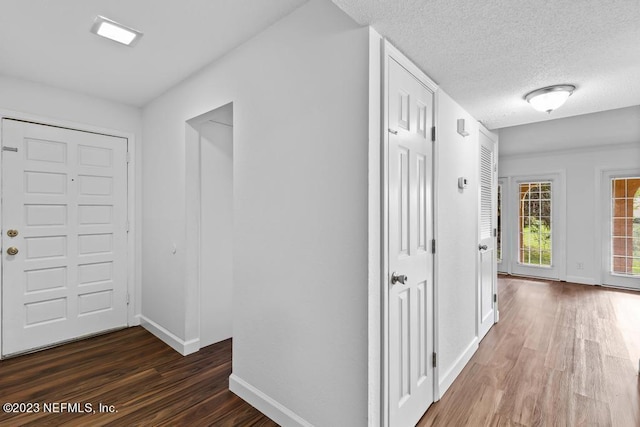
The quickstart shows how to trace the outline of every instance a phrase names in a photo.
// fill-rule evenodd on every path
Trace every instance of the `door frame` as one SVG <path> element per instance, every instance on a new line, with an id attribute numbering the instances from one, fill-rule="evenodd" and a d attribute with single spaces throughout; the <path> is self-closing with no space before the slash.
<path id="1" fill-rule="evenodd" d="M 385 38 L 382 44 L 381 85 L 382 90 L 381 99 L 381 159 L 380 168 L 382 172 L 381 193 L 382 230 L 381 235 L 381 272 L 380 283 L 381 305 L 381 388 L 381 426 L 389 427 L 389 338 L 388 334 L 389 316 L 388 307 L 389 265 L 388 236 L 389 230 L 389 193 L 388 150 L 389 146 L 388 117 L 388 77 L 389 61 L 394 60 L 408 71 L 426 87 L 433 92 L 434 98 L 433 119 L 434 127 L 437 122 L 438 86 L 415 65 L 388 41 Z M 438 284 L 436 280 L 436 255 L 432 253 L 433 259 L 433 269 L 432 273 L 433 287 L 433 352 L 438 353 L 438 306 L 437 302 L 438 292 Z M 436 187 L 436 156 L 437 144 L 433 141 L 432 182 L 431 194 L 434 196 L 431 205 L 432 225 L 435 231 L 436 220 L 434 207 L 437 200 Z M 438 369 L 434 367 L 434 402 L 440 399 Z"/>
<path id="2" fill-rule="evenodd" d="M 508 199 L 508 194 L 510 190 L 510 178 L 498 176 L 497 185 L 501 187 L 501 203 L 496 202 L 501 209 L 501 213 L 500 217 L 501 223 L 501 260 L 496 262 L 497 266 L 497 273 L 507 274 L 511 274 L 510 265 L 510 250 L 509 233 L 505 233 L 505 226 L 508 226 L 509 222 L 509 214 L 508 210 L 505 195 Z"/>
<path id="3" fill-rule="evenodd" d="M 72 121 L 58 119 L 4 109 L 0 109 L 0 147 L 3 143 L 1 125 L 3 119 L 10 119 L 86 132 L 95 133 L 127 139 L 127 217 L 128 221 L 127 246 L 126 269 L 128 302 L 127 313 L 127 323 L 129 327 L 139 325 L 140 323 L 139 315 L 141 307 L 140 294 L 141 271 L 140 267 L 136 262 L 136 255 L 141 251 L 141 242 L 136 227 L 136 210 L 138 212 L 136 196 L 136 139 L 134 133 L 110 128 L 106 128 Z M 2 344 L 2 304 L 0 304 L 0 361 L 3 357 Z M 1 281 L 2 273 L 2 263 L 0 263 L 0 290 L 2 285 Z M 2 191 L 2 178 L 0 173 L 0 195 Z M 2 201 L 0 196 L 0 211 L 2 211 Z M 0 215 L 0 228 L 2 228 L 2 219 Z M 0 156 L 4 155 L 0 150 Z"/>

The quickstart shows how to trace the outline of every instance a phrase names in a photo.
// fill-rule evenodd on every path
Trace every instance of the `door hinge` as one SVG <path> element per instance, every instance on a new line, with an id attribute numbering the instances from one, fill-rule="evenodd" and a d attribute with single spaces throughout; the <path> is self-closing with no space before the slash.
<path id="1" fill-rule="evenodd" d="M 496 303 L 497 301 L 497 294 L 494 294 L 493 297 L 493 302 Z"/>
<path id="2" fill-rule="evenodd" d="M 434 125 L 431 129 L 431 139 L 434 143 L 436 140 L 436 128 Z"/>
<path id="3" fill-rule="evenodd" d="M 437 356 L 436 352 L 433 352 L 432 365 L 434 368 L 437 367 Z"/>
<path id="4" fill-rule="evenodd" d="M 494 228 L 493 231 L 493 237 L 497 237 L 497 228 Z"/>
<path id="5" fill-rule="evenodd" d="M 126 162 L 129 163 L 130 163 L 131 159 L 131 155 L 130 152 L 127 151 L 126 156 Z"/>
<path id="6" fill-rule="evenodd" d="M 126 223 L 126 232 L 129 233 L 130 228 L 130 224 L 128 220 Z"/>
<path id="7" fill-rule="evenodd" d="M 130 303 L 130 296 L 128 292 L 126 295 L 126 305 L 129 305 Z"/>
<path id="8" fill-rule="evenodd" d="M 436 241 L 437 240 L 433 239 L 432 240 L 431 248 L 432 254 L 435 254 L 436 252 Z"/>

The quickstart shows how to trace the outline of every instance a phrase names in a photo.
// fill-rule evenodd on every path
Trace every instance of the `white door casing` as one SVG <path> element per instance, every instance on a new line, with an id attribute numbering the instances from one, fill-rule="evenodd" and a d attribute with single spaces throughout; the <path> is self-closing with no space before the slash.
<path id="1" fill-rule="evenodd" d="M 496 250 L 500 249 L 501 255 L 501 259 L 498 260 L 497 267 L 498 272 L 508 274 L 509 272 L 509 253 L 509 244 L 508 233 L 505 232 L 505 226 L 509 225 L 508 215 L 508 211 L 506 208 L 506 198 L 509 192 L 508 178 L 498 178 L 498 190 L 501 194 L 500 201 L 496 203 L 500 206 L 498 208 L 500 212 L 499 225 L 497 222 L 498 233 L 497 233 L 500 238 L 500 242 L 496 241 Z"/>
<path id="2" fill-rule="evenodd" d="M 127 325 L 127 139 L 7 119 L 3 119 L 2 188 L 2 355 L 9 355 L 24 352 Z M 12 238 L 7 233 L 11 228 L 19 234 Z M 8 254 L 11 246 L 18 250 L 17 255 Z"/>
<path id="3" fill-rule="evenodd" d="M 479 201 L 478 288 L 478 339 L 482 339 L 496 321 L 496 284 L 497 280 L 496 245 L 497 221 L 496 222 L 497 209 L 496 186 L 497 165 L 496 158 L 496 143 L 481 130 L 479 134 L 480 141 L 479 190 Z"/>
<path id="4" fill-rule="evenodd" d="M 388 410 L 390 426 L 414 426 L 433 401 L 434 396 L 433 341 L 433 256 L 431 252 L 431 242 L 433 237 L 432 204 L 432 149 L 431 132 L 433 120 L 433 93 L 416 78 L 392 58 L 388 57 L 388 172 L 388 332 Z M 392 284 L 392 273 L 401 279 Z"/>

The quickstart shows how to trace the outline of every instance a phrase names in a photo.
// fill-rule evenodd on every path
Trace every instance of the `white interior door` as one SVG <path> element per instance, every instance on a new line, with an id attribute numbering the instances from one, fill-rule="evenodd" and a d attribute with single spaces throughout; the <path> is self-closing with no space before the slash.
<path id="1" fill-rule="evenodd" d="M 496 175 L 497 171 L 495 155 L 497 144 L 480 130 L 480 181 L 479 225 L 478 296 L 478 333 L 479 339 L 483 338 L 495 322 L 495 318 L 497 270 L 496 260 L 497 210 Z"/>
<path id="2" fill-rule="evenodd" d="M 31 350 L 127 325 L 127 235 L 127 204 L 126 139 L 12 120 L 3 119 L 2 127 L 2 355 L 8 355 Z"/>
<path id="3" fill-rule="evenodd" d="M 433 112 L 433 93 L 394 60 L 390 59 L 388 79 L 389 148 L 388 157 L 389 197 L 388 251 L 389 271 L 395 273 L 396 279 L 389 277 L 388 315 L 389 359 L 389 426 L 414 426 L 433 401 L 434 386 L 432 360 L 433 344 L 433 257 L 431 252 L 432 228 L 432 151 L 431 132 Z"/>

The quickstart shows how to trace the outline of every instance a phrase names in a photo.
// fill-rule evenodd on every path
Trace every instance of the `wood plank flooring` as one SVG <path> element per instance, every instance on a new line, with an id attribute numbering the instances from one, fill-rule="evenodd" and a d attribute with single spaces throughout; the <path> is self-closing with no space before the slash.
<path id="1" fill-rule="evenodd" d="M 39 413 L 11 414 L 0 411 L 0 426 L 221 426 L 277 426 L 273 422 L 228 390 L 228 378 L 231 372 L 231 340 L 212 345 L 186 357 L 182 356 L 139 326 L 28 355 L 0 361 L 0 403 L 15 402 L 39 403 Z M 91 405 L 90 413 L 70 413 L 62 407 L 64 403 L 78 403 L 83 411 L 86 403 Z M 100 404 L 113 406 L 117 413 L 100 412 Z M 45 408 L 44 403 L 61 405 Z"/>
<path id="2" fill-rule="evenodd" d="M 500 320 L 481 342 L 480 348 L 442 399 L 431 407 L 417 426 L 640 426 L 640 385 L 637 372 L 640 355 L 640 293 L 563 283 L 501 277 L 499 281 Z M 123 426 L 276 426 L 273 422 L 229 391 L 228 380 L 231 370 L 231 340 L 211 346 L 184 358 L 139 326 L 17 358 L 0 361 L 0 402 L 30 402 L 40 404 L 40 412 L 29 414 L 0 414 L 0 426 Z M 97 413 L 70 413 L 66 412 L 46 413 L 44 403 L 89 403 Z M 99 403 L 113 406 L 117 413 L 100 413 Z"/>
<path id="3" fill-rule="evenodd" d="M 417 426 L 593 426 L 640 427 L 640 384 L 637 370 L 640 357 L 640 293 L 597 287 L 504 276 L 499 279 L 500 322 L 493 327 L 481 343 L 479 349 L 440 401 L 435 403 L 420 420 Z"/>

